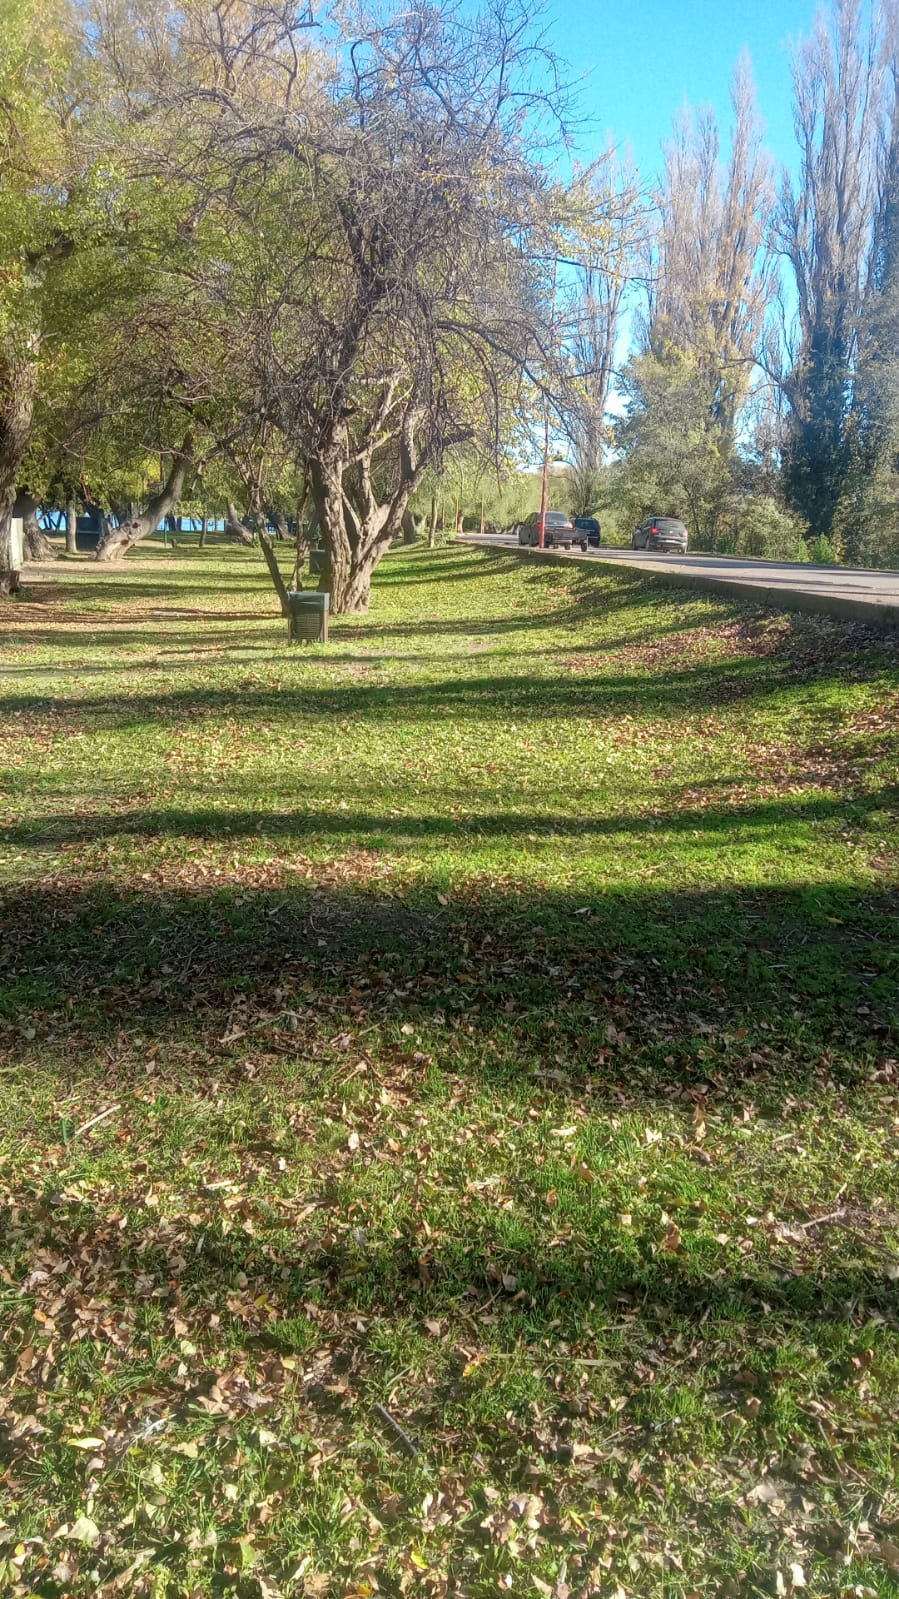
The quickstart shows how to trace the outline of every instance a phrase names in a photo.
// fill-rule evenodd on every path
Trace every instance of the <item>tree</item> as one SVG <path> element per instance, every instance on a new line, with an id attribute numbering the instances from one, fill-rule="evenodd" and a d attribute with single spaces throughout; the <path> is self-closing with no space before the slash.
<path id="1" fill-rule="evenodd" d="M 74 201 L 71 141 L 67 113 L 71 110 L 73 41 L 65 0 L 0 0 L 0 592 L 8 592 L 15 584 L 10 555 L 10 524 L 22 460 L 28 445 L 46 327 L 46 300 L 71 251 Z"/>
<path id="2" fill-rule="evenodd" d="M 845 503 L 840 509 L 838 527 L 848 558 L 874 565 L 894 564 L 899 556 L 899 70 L 894 62 L 889 73 L 890 118 L 883 128 L 878 166 L 878 207 L 873 226 L 870 268 L 857 331 L 858 346 L 853 392 L 853 423 L 850 439 L 852 462 L 848 473 Z"/>
<path id="3" fill-rule="evenodd" d="M 456 445 L 496 452 L 522 371 L 547 357 L 545 268 L 556 191 L 537 161 L 533 118 L 549 104 L 564 111 L 565 91 L 553 81 L 553 62 L 531 38 L 529 11 L 516 0 L 498 0 L 487 14 L 457 16 L 449 3 L 406 8 L 394 20 L 367 22 L 332 55 L 304 48 L 292 13 L 248 1 L 208 20 L 205 10 L 166 14 L 167 40 L 133 76 L 143 84 L 122 157 L 127 169 L 165 173 L 190 202 L 189 258 L 179 268 L 199 304 L 202 337 L 178 356 L 194 429 L 203 427 L 219 451 L 233 453 L 236 440 L 275 430 L 293 462 L 308 469 L 311 502 L 330 561 L 329 583 L 334 611 L 364 609 L 375 565 L 397 534 L 414 491 Z M 548 71 L 552 95 L 539 92 L 536 69 Z"/>
<path id="4" fill-rule="evenodd" d="M 623 461 L 615 476 L 615 492 L 636 522 L 651 513 L 683 516 L 698 542 L 714 543 L 738 483 L 737 420 L 746 405 L 772 291 L 771 270 L 762 248 L 770 215 L 771 196 L 768 161 L 763 151 L 748 66 L 741 62 L 732 87 L 733 125 L 729 157 L 722 163 L 718 130 L 712 114 L 682 114 L 666 153 L 642 350 L 630 361 L 622 380 L 628 411 L 615 430 Z"/>
<path id="5" fill-rule="evenodd" d="M 611 150 L 581 180 L 591 196 L 583 231 L 588 258 L 575 265 L 576 289 L 568 314 L 570 329 L 566 336 L 571 362 L 571 399 L 566 430 L 574 455 L 572 490 L 572 514 L 588 515 L 597 507 L 603 491 L 603 464 L 609 431 L 606 413 L 615 369 L 616 351 L 626 290 L 633 283 L 646 240 L 646 210 L 637 175 L 629 166 L 618 164 Z"/>
<path id="6" fill-rule="evenodd" d="M 781 379 L 789 406 L 784 452 L 785 487 L 789 503 L 807 519 L 815 535 L 831 536 L 851 471 L 853 452 L 854 379 L 859 321 L 869 269 L 874 217 L 878 214 L 878 155 L 885 111 L 881 13 L 875 5 L 869 26 L 860 0 L 836 0 L 829 18 L 819 17 L 812 35 L 801 45 L 793 67 L 794 123 L 801 161 L 797 181 L 783 175 L 774 239 L 793 270 L 798 300 L 797 339 L 788 343 L 786 369 Z"/>
<path id="7" fill-rule="evenodd" d="M 732 87 L 733 126 L 728 161 L 722 166 L 719 133 L 712 113 L 681 115 L 667 150 L 649 303 L 646 344 L 651 350 L 675 347 L 696 363 L 709 404 L 709 422 L 732 444 L 737 415 L 746 400 L 773 290 L 771 270 L 763 250 L 773 200 L 769 161 L 763 150 L 749 65 L 744 59 L 737 68 Z"/>
<path id="8" fill-rule="evenodd" d="M 622 376 L 627 412 L 615 426 L 615 440 L 622 457 L 613 479 L 616 499 L 635 526 L 651 513 L 683 518 L 697 543 L 712 545 L 733 488 L 734 468 L 732 445 L 726 432 L 708 425 L 718 390 L 698 359 L 672 346 L 635 357 Z"/>

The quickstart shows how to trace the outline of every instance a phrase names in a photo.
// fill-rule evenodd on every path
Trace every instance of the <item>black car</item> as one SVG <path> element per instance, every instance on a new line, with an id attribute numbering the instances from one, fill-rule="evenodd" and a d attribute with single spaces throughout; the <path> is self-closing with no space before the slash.
<path id="1" fill-rule="evenodd" d="M 680 519 L 656 516 L 650 518 L 634 531 L 632 539 L 632 549 L 661 550 L 669 550 L 686 553 L 688 546 L 689 535 L 686 526 Z"/>
<path id="2" fill-rule="evenodd" d="M 574 528 L 586 535 L 587 543 L 590 547 L 599 548 L 601 541 L 601 524 L 593 517 L 574 517 L 573 522 Z"/>

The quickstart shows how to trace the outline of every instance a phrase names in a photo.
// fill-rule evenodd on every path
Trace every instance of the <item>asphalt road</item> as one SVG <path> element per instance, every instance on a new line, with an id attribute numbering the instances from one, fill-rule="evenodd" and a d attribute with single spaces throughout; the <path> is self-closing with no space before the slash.
<path id="1" fill-rule="evenodd" d="M 568 557 L 573 560 L 625 564 L 682 583 L 696 582 L 696 586 L 736 586 L 744 596 L 748 588 L 760 590 L 759 599 L 767 604 L 805 600 L 795 608 L 822 610 L 846 611 L 858 611 L 859 616 L 869 611 L 874 618 L 882 608 L 885 620 L 892 610 L 899 614 L 899 571 L 889 570 L 878 571 L 703 554 L 674 555 L 610 548 L 583 552 L 575 548 Z M 481 535 L 465 535 L 467 541 L 495 548 L 518 548 L 517 539 L 507 534 Z"/>

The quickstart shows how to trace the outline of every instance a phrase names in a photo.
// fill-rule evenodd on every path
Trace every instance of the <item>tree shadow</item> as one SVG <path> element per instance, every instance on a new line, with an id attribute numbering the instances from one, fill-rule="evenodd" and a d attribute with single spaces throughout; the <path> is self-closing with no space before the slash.
<path id="1" fill-rule="evenodd" d="M 773 699 L 789 687 L 844 681 L 845 669 L 840 659 L 813 660 L 789 668 L 780 660 L 763 656 L 652 670 L 606 675 L 593 667 L 547 677 L 518 672 L 460 675 L 434 681 L 375 684 L 299 683 L 293 688 L 274 682 L 270 688 L 244 685 L 238 695 L 232 686 L 139 692 L 127 695 L 67 696 L 61 710 L 69 721 L 86 727 L 124 728 L 158 720 L 197 716 L 254 722 L 263 712 L 277 712 L 284 720 L 294 713 L 335 721 L 351 716 L 372 721 L 427 721 L 435 715 L 450 715 L 459 722 L 508 722 L 510 715 L 535 722 L 568 718 L 596 719 L 644 714 L 672 716 Z M 892 662 L 876 648 L 853 658 L 851 676 L 856 683 L 882 678 Z M 7 714 L 27 714 L 47 705 L 47 695 L 12 694 L 4 697 Z M 417 636 L 422 629 L 393 629 L 390 636 Z M 480 630 L 461 625 L 458 631 L 475 636 Z"/>
<path id="2" fill-rule="evenodd" d="M 899 899 L 895 892 L 831 883 L 784 888 L 569 893 L 535 886 L 442 894 L 429 885 L 392 892 L 374 852 L 359 851 L 330 865 L 251 864 L 229 875 L 181 861 L 125 885 L 76 873 L 9 890 L 1 901 L 0 1007 L 7 1057 L 32 1056 L 52 1040 L 78 1074 L 76 1037 L 89 1072 L 98 1049 L 121 1045 L 137 1027 L 163 1043 L 189 1036 L 218 1048 L 233 1030 L 276 1054 L 318 1049 L 342 1029 L 369 1028 L 388 1040 L 422 1028 L 437 1062 L 455 1072 L 525 1076 L 553 1062 L 578 1082 L 594 1074 L 606 1093 L 666 1095 L 676 1083 L 715 1079 L 725 1092 L 745 1096 L 753 1074 L 776 1086 L 825 1069 L 854 1079 L 895 1036 L 899 1005 Z"/>
<path id="3" fill-rule="evenodd" d="M 220 840 L 252 837 L 268 841 L 353 840 L 365 848 L 379 848 L 401 837 L 438 850 L 473 839 L 507 839 L 517 844 L 541 838 L 578 840 L 652 838 L 659 848 L 667 838 L 678 839 L 681 848 L 689 848 L 684 835 L 704 851 L 717 834 L 769 835 L 773 841 L 778 827 L 803 822 L 814 826 L 833 821 L 864 828 L 869 818 L 899 812 L 899 784 L 889 783 L 845 793 L 807 791 L 745 803 L 682 805 L 675 792 L 663 816 L 654 811 L 589 814 L 590 797 L 585 789 L 583 815 L 542 814 L 538 811 L 480 811 L 462 818 L 441 814 L 308 808 L 282 809 L 240 809 L 228 795 L 221 805 L 179 809 L 44 814 L 0 825 L 0 844 L 11 849 L 59 847 L 124 837 Z M 697 793 L 731 787 L 738 776 L 710 778 L 681 792 L 695 800 Z"/>

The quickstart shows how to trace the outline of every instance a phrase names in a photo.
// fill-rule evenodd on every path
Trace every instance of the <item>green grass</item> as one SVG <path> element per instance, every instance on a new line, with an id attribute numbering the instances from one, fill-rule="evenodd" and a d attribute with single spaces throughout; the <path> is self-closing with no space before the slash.
<path id="1" fill-rule="evenodd" d="M 899 791 L 899 651 L 894 638 L 837 621 L 772 615 L 655 586 L 635 573 L 543 565 L 461 547 L 394 553 L 381 568 L 369 617 L 336 622 L 329 648 L 288 649 L 259 557 L 243 551 L 165 552 L 150 546 L 118 571 L 66 564 L 3 612 L 0 873 L 0 1592 L 43 1595 L 585 1595 L 899 1594 L 899 1169 L 897 798 Z"/>

